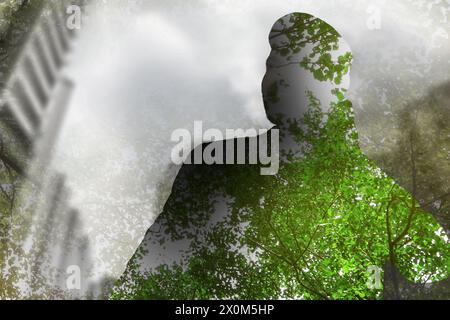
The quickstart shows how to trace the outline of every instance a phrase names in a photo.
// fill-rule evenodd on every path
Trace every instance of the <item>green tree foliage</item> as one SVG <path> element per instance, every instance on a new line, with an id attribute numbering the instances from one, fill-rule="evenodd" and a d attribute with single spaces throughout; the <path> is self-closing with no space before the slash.
<path id="1" fill-rule="evenodd" d="M 271 47 L 282 56 L 291 57 L 303 49 L 309 53 L 299 61 L 287 60 L 312 73 L 316 80 L 333 83 L 335 87 L 332 92 L 334 99 L 327 112 L 312 91 L 308 92 L 309 110 L 301 119 L 285 118 L 278 122 L 282 132 L 293 137 L 302 151 L 285 159 L 277 176 L 260 176 L 258 166 L 202 166 L 182 173 L 183 183 L 175 183 L 173 192 L 159 220 L 160 230 L 148 236 L 164 245 L 166 240 L 192 239 L 189 255 L 181 262 L 142 272 L 142 257 L 146 254 L 144 245 L 138 252 L 114 290 L 112 299 L 203 299 L 226 298 L 253 299 L 283 298 L 290 299 L 383 299 L 382 289 L 368 286 L 370 266 L 383 267 L 388 260 L 410 280 L 421 284 L 447 278 L 450 266 L 448 240 L 444 231 L 431 215 L 424 211 L 410 194 L 371 162 L 360 150 L 351 102 L 345 99 L 345 91 L 338 86 L 348 72 L 351 60 L 351 53 L 337 54 L 339 47 L 339 36 L 336 31 L 320 20 L 304 14 L 295 14 L 280 22 L 271 35 L 271 40 L 283 39 Z M 229 213 L 215 223 L 210 222 L 219 198 L 226 202 Z M 278 91 L 277 86 L 271 86 L 265 103 L 276 104 Z"/>
<path id="2" fill-rule="evenodd" d="M 14 19 L 14 13 L 18 10 L 20 6 L 23 1 L 17 0 L 5 0 L 0 3 L 0 35 L 4 32 L 5 32 L 12 19 Z"/>

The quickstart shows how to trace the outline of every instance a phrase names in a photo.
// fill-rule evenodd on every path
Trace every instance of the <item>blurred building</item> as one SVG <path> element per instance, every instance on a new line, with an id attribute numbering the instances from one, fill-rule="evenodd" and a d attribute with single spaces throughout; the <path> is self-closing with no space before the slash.
<path id="1" fill-rule="evenodd" d="M 44 164 L 49 156 L 63 116 L 65 112 L 72 85 L 70 81 L 64 76 L 63 69 L 70 47 L 74 32 L 65 27 L 65 1 L 39 1 L 32 4 L 25 2 L 17 12 L 17 16 L 11 24 L 1 44 L 0 85 L 0 117 L 2 132 L 2 140 L 6 149 L 2 154 L 2 158 L 18 171 L 29 174 L 26 168 L 30 158 L 38 158 Z"/>
<path id="2" fill-rule="evenodd" d="M 69 205 L 70 192 L 65 185 L 65 176 L 51 170 L 52 149 L 56 142 L 74 85 L 65 75 L 64 71 L 76 32 L 66 27 L 67 7 L 72 4 L 81 5 L 81 1 L 49 0 L 47 1 L 17 1 L 14 5 L 8 26 L 3 25 L 2 37 L 0 41 L 0 160 L 4 167 L 14 171 L 28 190 L 25 195 L 18 196 L 15 205 L 17 213 L 25 216 L 25 207 L 29 208 L 29 203 L 33 202 L 31 218 L 22 220 L 9 228 L 9 236 L 10 247 L 20 246 L 19 268 L 28 279 L 20 278 L 27 288 L 27 295 L 38 298 L 57 294 L 52 292 L 54 288 L 64 294 L 66 282 L 65 271 L 69 265 L 78 265 L 81 270 L 87 270 L 87 258 L 79 248 L 87 245 L 84 237 L 76 232 L 79 226 L 78 212 Z M 23 244 L 19 244 L 21 237 L 13 237 L 14 232 L 21 232 L 21 228 L 28 233 Z M 81 289 L 73 294 L 80 297 Z M 17 247 L 8 251 L 17 253 Z M 25 242 L 31 243 L 27 249 Z"/>

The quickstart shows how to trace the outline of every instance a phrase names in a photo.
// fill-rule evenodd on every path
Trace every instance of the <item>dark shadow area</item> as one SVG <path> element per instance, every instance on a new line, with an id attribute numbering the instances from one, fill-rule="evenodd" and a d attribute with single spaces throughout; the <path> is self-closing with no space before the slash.
<path id="1" fill-rule="evenodd" d="M 396 147 L 388 153 L 381 154 L 377 161 L 392 176 L 397 180 L 400 185 L 405 186 L 418 201 L 422 209 L 432 214 L 443 228 L 446 234 L 450 236 L 450 128 L 448 124 L 450 120 L 450 83 L 445 83 L 431 90 L 431 92 L 422 99 L 409 104 L 392 115 L 399 128 L 389 128 L 393 131 L 386 130 L 386 136 L 396 136 Z M 385 281 L 388 285 L 385 289 L 385 297 L 389 299 L 448 299 L 450 295 L 450 279 L 435 283 L 415 284 L 403 278 L 392 262 L 386 265 Z M 408 221 L 410 222 L 416 212 L 412 211 Z"/>
<path id="2" fill-rule="evenodd" d="M 387 137 L 395 136 L 397 142 L 394 149 L 389 152 L 381 154 L 377 160 L 383 168 L 403 186 L 409 190 L 419 201 L 422 207 L 433 214 L 445 230 L 450 236 L 450 214 L 449 210 L 450 192 L 450 128 L 448 124 L 450 120 L 450 83 L 444 83 L 434 88 L 422 99 L 409 104 L 393 114 L 394 121 L 399 126 L 395 128 L 389 128 L 385 133 Z"/>

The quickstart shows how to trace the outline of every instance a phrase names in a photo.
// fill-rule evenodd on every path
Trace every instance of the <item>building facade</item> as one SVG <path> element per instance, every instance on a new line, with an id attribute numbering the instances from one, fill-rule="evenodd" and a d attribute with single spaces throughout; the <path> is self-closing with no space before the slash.
<path id="1" fill-rule="evenodd" d="M 84 284 L 69 286 L 67 270 L 71 267 L 78 266 L 82 272 L 87 270 L 87 257 L 82 255 L 80 248 L 87 245 L 84 237 L 77 232 L 79 222 L 77 210 L 69 206 L 70 191 L 65 184 L 65 177 L 57 172 L 53 172 L 50 165 L 52 154 L 74 85 L 64 72 L 71 50 L 76 33 L 67 26 L 68 7 L 74 4 L 81 5 L 81 1 L 50 0 L 48 1 L 21 1 L 0 42 L 0 167 L 3 172 L 0 176 L 2 187 L 10 192 L 10 196 L 4 195 L 11 204 L 0 207 L 0 213 L 5 223 L 1 230 L 3 243 L 1 256 L 2 274 L 4 278 L 11 278 L 6 283 L 16 288 L 0 293 L 9 299 L 8 292 L 16 292 L 19 297 L 45 298 L 50 297 L 79 297 L 88 290 Z"/>

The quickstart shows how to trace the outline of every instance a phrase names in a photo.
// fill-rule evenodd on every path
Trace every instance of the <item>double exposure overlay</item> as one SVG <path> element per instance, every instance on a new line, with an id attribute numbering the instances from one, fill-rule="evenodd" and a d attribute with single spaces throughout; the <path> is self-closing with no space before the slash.
<path id="1" fill-rule="evenodd" d="M 272 177 L 260 177 L 257 166 L 185 166 L 175 182 L 172 194 L 156 224 L 150 229 L 144 241 L 115 290 L 114 298 L 159 298 L 180 299 L 187 297 L 202 299 L 226 298 L 243 299 L 367 299 L 390 298 L 445 298 L 449 295 L 448 268 L 448 237 L 437 215 L 418 202 L 417 186 L 410 192 L 383 171 L 361 151 L 351 102 L 346 98 L 352 55 L 350 49 L 335 29 L 321 20 L 310 15 L 295 13 L 279 19 L 269 36 L 272 48 L 267 64 L 267 73 L 263 83 L 263 94 L 268 118 L 280 129 L 282 161 L 280 173 Z M 162 245 L 185 248 L 182 253 L 172 251 L 175 261 L 154 265 L 154 247 Z M 413 139 L 419 135 L 417 125 L 412 122 L 419 110 L 410 108 L 404 120 L 402 136 Z M 448 136 L 443 123 L 430 138 L 441 150 L 448 146 Z M 448 112 L 448 105 L 433 101 L 422 113 Z M 384 278 L 372 279 L 371 274 L 383 269 Z M 413 159 L 423 154 L 418 150 L 408 149 Z M 393 151 L 388 158 L 402 157 L 399 151 Z M 436 94 L 445 94 L 443 89 L 437 89 Z M 404 162 L 401 170 L 408 170 Z"/>
<path id="2" fill-rule="evenodd" d="M 0 299 L 169 300 L 450 300 L 450 7 L 448 1 L 316 0 L 102 0 L 0 0 Z"/>

